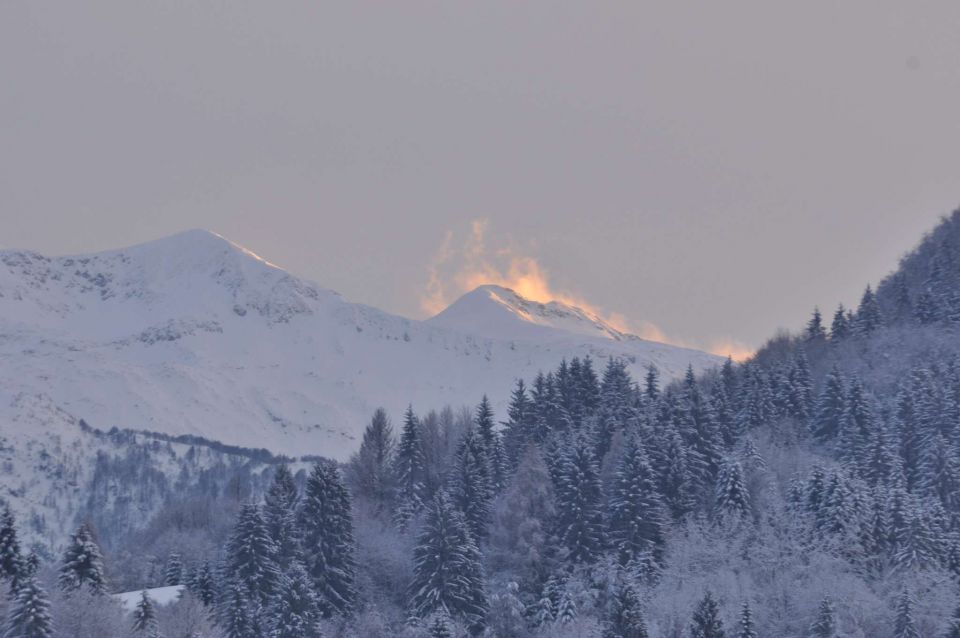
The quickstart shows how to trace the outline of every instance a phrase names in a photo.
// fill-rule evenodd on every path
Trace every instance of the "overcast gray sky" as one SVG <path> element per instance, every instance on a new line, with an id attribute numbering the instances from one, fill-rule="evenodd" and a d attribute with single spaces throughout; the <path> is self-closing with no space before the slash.
<path id="1" fill-rule="evenodd" d="M 356 300 L 418 318 L 480 279 L 549 278 L 549 290 L 619 316 L 647 335 L 655 324 L 671 339 L 710 348 L 729 340 L 756 347 L 778 327 L 798 327 L 812 306 L 856 301 L 864 284 L 882 277 L 937 219 L 960 203 L 960 10 L 958 2 L 677 3 L 517 1 L 291 2 L 0 1 L 0 245 L 57 254 L 124 246 L 196 226 L 215 230 L 276 263 Z"/>

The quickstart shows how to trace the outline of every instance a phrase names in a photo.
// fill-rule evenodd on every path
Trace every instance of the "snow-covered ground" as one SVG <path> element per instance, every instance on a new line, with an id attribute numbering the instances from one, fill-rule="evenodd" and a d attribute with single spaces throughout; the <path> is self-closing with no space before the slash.
<path id="1" fill-rule="evenodd" d="M 502 417 L 514 378 L 554 368 L 562 358 L 591 355 L 600 370 L 609 356 L 625 357 L 636 376 L 651 362 L 668 378 L 681 374 L 689 363 L 698 371 L 720 361 L 712 355 L 643 340 L 617 331 L 589 313 L 560 303 L 536 304 L 506 289 L 486 286 L 472 292 L 430 321 L 411 320 L 344 300 L 339 294 L 298 278 L 217 235 L 204 231 L 191 231 L 130 248 L 83 256 L 53 258 L 22 251 L 0 251 L 0 432 L 14 425 L 22 435 L 81 418 L 103 431 L 114 426 L 176 434 L 195 434 L 222 442 L 295 455 L 318 454 L 345 460 L 356 448 L 365 422 L 379 405 L 397 417 L 410 401 L 416 409 L 476 403 L 485 391 Z"/>
<path id="2" fill-rule="evenodd" d="M 113 595 L 122 605 L 127 612 L 133 612 L 137 605 L 141 600 L 143 591 L 146 591 L 148 597 L 154 605 L 163 606 L 173 603 L 179 598 L 184 588 L 184 585 L 175 585 L 144 590 L 125 592 Z"/>

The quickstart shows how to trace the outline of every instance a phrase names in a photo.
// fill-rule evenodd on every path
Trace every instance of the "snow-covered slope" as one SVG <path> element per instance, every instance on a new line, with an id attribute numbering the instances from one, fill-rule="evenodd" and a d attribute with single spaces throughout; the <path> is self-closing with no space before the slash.
<path id="1" fill-rule="evenodd" d="M 222 442 L 294 455 L 315 454 L 344 459 L 357 447 L 360 433 L 374 408 L 381 405 L 397 416 L 410 401 L 418 408 L 475 403 L 486 391 L 501 414 L 515 377 L 555 367 L 562 358 L 590 355 L 602 363 L 608 356 L 624 357 L 637 375 L 651 362 L 667 377 L 680 375 L 689 363 L 698 370 L 717 363 L 715 356 L 647 341 L 618 332 L 587 312 L 558 303 L 537 304 L 505 289 L 485 286 L 469 294 L 432 320 L 417 322 L 347 301 L 334 292 L 297 278 L 218 235 L 204 231 L 191 231 L 127 249 L 82 256 L 49 258 L 32 252 L 0 251 L 0 431 L 16 426 L 20 434 L 82 419 L 101 430 L 115 426 L 177 434 L 195 434 Z M 24 406 L 45 405 L 43 410 L 24 411 Z M 63 418 L 46 418 L 54 410 Z"/>

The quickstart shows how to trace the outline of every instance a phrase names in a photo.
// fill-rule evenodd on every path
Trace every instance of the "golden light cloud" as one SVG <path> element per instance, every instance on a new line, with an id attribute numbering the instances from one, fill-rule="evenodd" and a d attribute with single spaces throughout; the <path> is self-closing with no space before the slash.
<path id="1" fill-rule="evenodd" d="M 442 311 L 459 296 L 484 285 L 497 285 L 511 289 L 528 299 L 542 303 L 557 301 L 580 308 L 621 332 L 633 334 L 647 340 L 685 347 L 698 348 L 695 344 L 669 336 L 656 325 L 649 321 L 631 322 L 623 314 L 607 312 L 590 303 L 581 296 L 567 291 L 555 289 L 550 282 L 549 273 L 534 257 L 524 254 L 513 245 L 506 244 L 491 250 L 487 244 L 489 221 L 484 218 L 472 221 L 469 235 L 459 250 L 454 247 L 454 234 L 449 230 L 428 266 L 428 279 L 420 300 L 421 309 L 430 316 Z M 741 361 L 753 354 L 751 348 L 726 338 L 712 343 L 707 351 Z"/>

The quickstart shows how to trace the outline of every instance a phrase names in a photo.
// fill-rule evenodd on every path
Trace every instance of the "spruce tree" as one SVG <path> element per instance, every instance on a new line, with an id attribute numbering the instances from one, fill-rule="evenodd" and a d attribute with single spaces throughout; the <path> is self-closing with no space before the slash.
<path id="1" fill-rule="evenodd" d="M 724 463 L 719 474 L 715 490 L 716 514 L 719 520 L 727 522 L 739 522 L 749 520 L 751 513 L 750 497 L 745 485 L 742 467 L 738 461 L 730 459 Z"/>
<path id="2" fill-rule="evenodd" d="M 573 563 L 592 562 L 597 558 L 601 549 L 603 533 L 603 527 L 601 505 L 601 490 L 599 472 L 592 452 L 592 448 L 584 439 L 579 439 L 566 449 L 559 466 L 558 481 L 556 487 L 559 535 L 567 553 L 568 560 Z"/>
<path id="3" fill-rule="evenodd" d="M 837 638 L 837 627 L 834 609 L 832 601 L 828 598 L 824 598 L 820 604 L 817 617 L 811 626 L 809 632 L 810 638 Z"/>
<path id="4" fill-rule="evenodd" d="M 610 607 L 609 617 L 606 623 L 603 638 L 650 638 L 644 615 L 642 602 L 635 588 L 628 582 L 624 582 L 619 585 Z"/>
<path id="5" fill-rule="evenodd" d="M 23 560 L 17 533 L 15 519 L 9 505 L 5 503 L 0 518 L 0 578 L 10 583 L 11 588 L 14 592 L 19 586 L 21 578 L 25 576 Z"/>
<path id="6" fill-rule="evenodd" d="M 748 602 L 744 601 L 741 610 L 739 622 L 739 628 L 737 638 L 758 638 L 758 634 L 756 630 L 752 611 Z"/>
<path id="7" fill-rule="evenodd" d="M 471 430 L 466 433 L 458 449 L 450 482 L 450 498 L 454 505 L 463 512 L 473 537 L 478 540 L 486 536 L 490 515 L 490 505 L 493 494 L 488 473 L 490 468 L 481 437 L 475 431 Z"/>
<path id="8" fill-rule="evenodd" d="M 712 594 L 708 591 L 698 605 L 694 612 L 690 630 L 690 634 L 691 638 L 725 638 L 726 635 L 719 614 L 719 606 Z"/>
<path id="9" fill-rule="evenodd" d="M 482 628 L 488 607 L 484 586 L 484 580 L 480 551 L 461 512 L 452 503 L 442 490 L 433 500 L 427 509 L 423 527 L 418 536 L 414 554 L 414 578 L 410 587 L 411 606 L 417 617 L 424 618 L 437 611 L 464 619 L 471 627 Z"/>
<path id="10" fill-rule="evenodd" d="M 528 444 L 534 440 L 533 421 L 533 405 L 528 395 L 526 387 L 522 379 L 519 379 L 511 395 L 511 399 L 507 409 L 508 421 L 503 426 L 502 442 L 508 464 L 511 469 L 516 467 Z"/>
<path id="11" fill-rule="evenodd" d="M 842 304 L 840 304 L 833 317 L 830 334 L 831 341 L 841 341 L 849 336 L 850 332 L 850 327 L 848 323 L 846 310 Z"/>
<path id="12" fill-rule="evenodd" d="M 481 402 L 477 407 L 474 420 L 482 447 L 489 487 L 492 493 L 499 493 L 505 485 L 507 464 L 500 436 L 494 429 L 494 415 L 487 396 L 483 395 Z"/>
<path id="13" fill-rule="evenodd" d="M 347 613 L 353 606 L 356 598 L 355 579 L 355 543 L 350 496 L 335 465 L 324 463 L 316 463 L 307 482 L 299 518 L 302 540 L 304 565 L 317 593 L 320 610 L 326 618 L 335 613 Z"/>
<path id="14" fill-rule="evenodd" d="M 227 589 L 218 607 L 218 624 L 222 629 L 227 638 L 260 638 L 258 627 L 253 618 L 254 614 L 259 615 L 259 609 L 251 609 L 251 603 L 245 585 L 238 580 L 234 579 L 227 583 Z"/>
<path id="15" fill-rule="evenodd" d="M 894 627 L 894 638 L 921 638 L 913 617 L 913 600 L 907 591 L 903 591 L 898 601 L 896 616 Z"/>
<path id="16" fill-rule="evenodd" d="M 296 560 L 300 551 L 296 523 L 296 510 L 298 502 L 298 493 L 294 477 L 287 465 L 281 464 L 276 468 L 272 482 L 264 497 L 263 516 L 269 534 L 277 550 L 276 561 L 281 570 L 286 568 L 292 561 Z"/>
<path id="17" fill-rule="evenodd" d="M 378 408 L 365 430 L 359 451 L 350 461 L 350 475 L 354 486 L 358 493 L 374 501 L 380 510 L 392 503 L 397 485 L 394 462 L 397 446 L 392 426 L 384 408 Z"/>
<path id="18" fill-rule="evenodd" d="M 168 586 L 179 585 L 183 583 L 184 571 L 184 567 L 180 555 L 174 552 L 169 555 L 166 564 L 164 572 L 164 585 Z"/>
<path id="19" fill-rule="evenodd" d="M 68 592 L 87 587 L 92 594 L 101 595 L 106 593 L 106 582 L 104 573 L 103 558 L 99 547 L 88 524 L 84 523 L 79 528 L 76 533 L 71 536 L 64 554 L 58 578 L 58 584 L 63 591 Z"/>
<path id="20" fill-rule="evenodd" d="M 133 623 L 132 628 L 135 634 L 149 638 L 159 638 L 159 626 L 154 606 L 146 591 L 141 591 L 141 597 L 136 606 L 133 613 Z"/>
<path id="21" fill-rule="evenodd" d="M 855 466 L 862 458 L 862 452 L 868 444 L 873 436 L 874 430 L 874 421 L 873 414 L 862 383 L 855 379 L 849 386 L 841 419 L 839 447 L 842 459 Z"/>
<path id="22" fill-rule="evenodd" d="M 665 507 L 657 490 L 656 479 L 645 452 L 637 437 L 631 437 L 623 453 L 615 476 L 609 507 L 609 539 L 617 552 L 619 561 L 625 565 L 644 556 L 649 556 L 655 564 L 660 565 L 665 543 Z"/>
<path id="23" fill-rule="evenodd" d="M 269 618 L 270 638 L 322 638 L 318 623 L 321 617 L 320 608 L 309 577 L 301 564 L 295 561 L 286 568 L 279 581 L 276 593 L 271 603 Z"/>
<path id="24" fill-rule="evenodd" d="M 846 392 L 843 378 L 838 369 L 834 368 L 826 377 L 824 388 L 819 398 L 816 416 L 812 425 L 813 435 L 822 442 L 834 440 L 840 433 L 846 406 Z"/>
<path id="25" fill-rule="evenodd" d="M 402 527 L 421 509 L 426 489 L 426 469 L 419 422 L 411 406 L 407 406 L 400 440 L 395 457 L 395 472 L 398 483 L 398 502 L 395 520 Z"/>
<path id="26" fill-rule="evenodd" d="M 818 341 L 824 339 L 826 334 L 821 313 L 818 307 L 815 307 L 812 315 L 807 325 L 805 337 L 807 341 Z"/>
<path id="27" fill-rule="evenodd" d="M 276 562 L 277 550 L 261 514 L 260 508 L 255 502 L 248 502 L 241 507 L 234 528 L 226 546 L 226 573 L 230 579 L 238 583 L 244 588 L 250 603 L 260 608 L 266 608 L 274 592 L 279 575 L 279 570 Z M 256 621 L 256 613 L 250 617 Z"/>
<path id="28" fill-rule="evenodd" d="M 883 322 L 878 301 L 870 285 L 868 285 L 864 292 L 857 310 L 854 328 L 856 332 L 859 336 L 869 336 L 881 327 Z"/>
<path id="29" fill-rule="evenodd" d="M 217 584 L 216 578 L 212 567 L 209 561 L 204 561 L 197 571 L 194 579 L 191 584 L 191 591 L 201 603 L 208 607 L 212 607 L 216 600 Z"/>
<path id="30" fill-rule="evenodd" d="M 23 579 L 9 609 L 3 638 L 52 638 L 54 634 L 50 612 L 50 604 L 46 593 L 33 576 Z"/>

